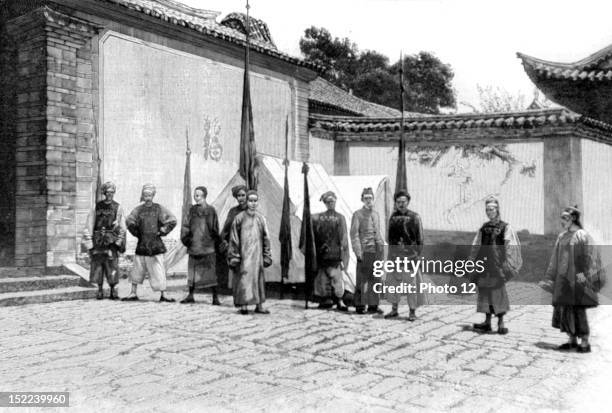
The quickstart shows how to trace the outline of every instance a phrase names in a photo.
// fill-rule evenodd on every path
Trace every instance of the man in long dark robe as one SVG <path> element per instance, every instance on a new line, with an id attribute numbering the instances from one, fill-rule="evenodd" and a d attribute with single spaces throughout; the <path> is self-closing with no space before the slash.
<path id="1" fill-rule="evenodd" d="M 356 282 L 354 298 L 357 313 L 364 314 L 367 305 L 367 313 L 378 313 L 379 295 L 373 290 L 373 284 L 380 281 L 373 275 L 374 269 L 374 261 L 383 259 L 384 249 L 384 243 L 380 231 L 380 218 L 377 212 L 373 209 L 374 201 L 374 194 L 372 188 L 364 188 L 361 197 L 364 207 L 358 210 L 353 214 L 350 231 L 351 243 L 354 252 L 357 259 L 356 276 Z"/>
<path id="2" fill-rule="evenodd" d="M 317 258 L 318 273 L 314 281 L 314 295 L 320 299 L 319 308 L 329 308 L 335 303 L 339 311 L 349 311 L 343 301 L 344 287 L 342 271 L 348 267 L 349 253 L 346 221 L 343 215 L 335 211 L 336 196 L 331 190 L 321 196 L 321 201 L 325 203 L 327 211 L 312 216 L 313 229 Z"/>
<path id="3" fill-rule="evenodd" d="M 387 260 L 394 262 L 398 259 L 418 260 L 423 247 L 423 230 L 419 214 L 407 208 L 411 199 L 407 190 L 400 190 L 394 195 L 395 209 L 390 218 L 388 228 L 388 238 L 389 250 Z M 385 285 L 398 288 L 404 285 L 411 285 L 415 288 L 414 292 L 395 292 L 386 294 L 387 300 L 392 303 L 392 309 L 384 318 L 393 318 L 399 316 L 398 307 L 402 296 L 406 295 L 410 311 L 408 321 L 416 321 L 416 310 L 419 306 L 427 303 L 427 295 L 418 288 L 422 282 L 422 275 L 419 270 L 415 274 L 402 271 L 392 271 L 386 275 Z"/>
<path id="4" fill-rule="evenodd" d="M 86 227 L 83 236 L 83 241 L 90 255 L 90 282 L 97 284 L 99 289 L 96 298 L 103 299 L 103 282 L 106 277 L 110 290 L 110 299 L 114 300 L 119 298 L 115 287 L 119 280 L 119 268 L 118 263 L 119 253 L 125 252 L 126 232 L 125 216 L 122 207 L 113 199 L 117 187 L 110 181 L 102 185 L 101 191 L 105 199 L 97 203 L 94 208 L 88 215 Z"/>
<path id="5" fill-rule="evenodd" d="M 145 275 L 148 272 L 151 288 L 155 291 L 160 291 L 160 302 L 174 302 L 174 298 L 166 298 L 165 293 L 167 286 L 166 273 L 163 259 L 166 248 L 161 238 L 170 233 L 177 223 L 176 217 L 167 209 L 159 204 L 152 202 L 157 190 L 152 184 L 145 184 L 142 190 L 141 199 L 142 203 L 133 210 L 126 220 L 127 228 L 138 240 L 134 258 L 134 265 L 130 273 L 130 281 L 132 285 L 131 292 L 128 296 L 123 298 L 124 301 L 138 301 L 137 286 L 143 283 Z"/>
<path id="6" fill-rule="evenodd" d="M 234 273 L 232 277 L 234 304 L 241 307 L 240 314 L 248 314 L 248 305 L 256 305 L 255 313 L 264 314 L 269 314 L 269 310 L 262 308 L 265 301 L 265 285 L 264 268 L 269 267 L 272 263 L 269 234 L 265 218 L 257 210 L 259 196 L 256 191 L 250 190 L 247 194 L 247 210 L 238 214 L 233 221 L 230 234 L 230 240 L 228 252 L 228 262 Z"/>
<path id="7" fill-rule="evenodd" d="M 478 287 L 477 312 L 485 313 L 485 322 L 473 325 L 474 329 L 487 332 L 492 330 L 491 325 L 492 314 L 498 317 L 498 334 L 507 334 L 509 330 L 505 327 L 503 318 L 510 308 L 509 301 L 505 285 L 507 281 L 518 274 L 522 263 L 519 240 L 515 233 L 508 223 L 501 220 L 498 199 L 491 197 L 485 201 L 486 213 L 489 219 L 478 232 L 474 240 L 470 260 L 475 261 L 482 260 L 484 264 L 484 272 L 480 274 L 475 274 L 471 277 Z"/>
<path id="8" fill-rule="evenodd" d="M 217 286 L 216 257 L 221 244 L 221 239 L 219 235 L 219 225 L 216 211 L 214 207 L 206 203 L 207 189 L 203 186 L 198 186 L 194 191 L 194 199 L 196 204 L 191 206 L 189 213 L 184 219 L 181 230 L 181 241 L 187 247 L 189 256 L 188 261 L 188 294 L 180 303 L 194 303 L 194 288 L 212 288 L 212 305 L 220 305 L 217 293 Z"/>
<path id="9" fill-rule="evenodd" d="M 232 285 L 231 278 L 231 271 L 227 264 L 227 252 L 230 240 L 230 234 L 233 221 L 237 215 L 247 209 L 246 195 L 247 189 L 245 185 L 237 185 L 231 189 L 233 197 L 237 200 L 238 204 L 229 210 L 220 234 L 221 241 L 220 250 L 217 256 L 217 263 L 218 283 L 221 285 Z"/>
<path id="10" fill-rule="evenodd" d="M 540 286 L 553 294 L 552 298 L 553 310 L 552 326 L 567 334 L 570 341 L 559 346 L 559 350 L 575 350 L 581 353 L 591 353 L 591 347 L 589 342 L 590 330 L 587 315 L 587 309 L 597 307 L 599 303 L 598 293 L 606 281 L 605 269 L 602 265 L 600 253 L 592 237 L 582 227 L 580 218 L 582 213 L 575 207 L 565 207 L 560 217 L 563 230 L 556 241 L 544 280 L 540 282 Z M 576 342 L 581 337 L 581 343 Z"/>

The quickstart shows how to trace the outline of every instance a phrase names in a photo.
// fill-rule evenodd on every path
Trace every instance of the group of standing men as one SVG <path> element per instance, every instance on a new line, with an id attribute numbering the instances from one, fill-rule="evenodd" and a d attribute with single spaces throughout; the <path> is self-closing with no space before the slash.
<path id="1" fill-rule="evenodd" d="M 242 185 L 232 188 L 232 194 L 239 203 L 230 210 L 220 232 L 216 209 L 206 203 L 207 189 L 201 185 L 194 190 L 195 203 L 183 219 L 180 238 L 188 253 L 188 293 L 181 303 L 194 303 L 194 288 L 212 288 L 213 305 L 220 305 L 216 289 L 219 275 L 231 268 L 234 303 L 242 314 L 248 314 L 248 305 L 255 305 L 255 313 L 270 314 L 262 305 L 265 300 L 264 269 L 272 264 L 269 233 L 265 217 L 257 211 L 259 194 Z M 98 299 L 103 298 L 103 282 L 105 277 L 110 287 L 110 299 L 117 299 L 118 267 L 118 254 L 125 252 L 126 230 L 138 239 L 133 266 L 129 276 L 132 286 L 130 294 L 121 300 L 138 301 L 137 288 L 148 272 L 152 289 L 160 292 L 160 302 L 171 302 L 175 300 L 165 296 L 166 276 L 164 261 L 165 246 L 161 238 L 170 233 L 177 224 L 177 219 L 169 210 L 153 201 L 156 191 L 153 185 L 147 184 L 142 187 L 141 202 L 125 219 L 122 208 L 114 199 L 116 187 L 111 181 L 102 185 L 103 200 L 97 203 L 89 215 L 83 239 L 91 257 L 90 280 L 99 286 Z M 349 231 L 344 216 L 335 210 L 337 196 L 329 190 L 320 197 L 327 210 L 311 217 L 317 260 L 317 273 L 314 283 L 314 294 L 320 303 L 319 308 L 337 307 L 339 311 L 349 311 L 343 299 L 345 294 L 343 275 L 349 260 L 348 235 L 357 261 L 356 287 L 353 302 L 358 314 L 379 314 L 380 297 L 373 285 L 382 281 L 374 275 L 374 262 L 384 258 L 384 243 L 380 229 L 380 218 L 374 207 L 374 194 L 371 188 L 364 188 L 361 195 L 363 207 L 354 213 Z M 543 287 L 553 292 L 554 317 L 553 326 L 568 334 L 571 340 L 559 348 L 590 352 L 588 324 L 585 309 L 597 305 L 596 291 L 602 287 L 604 279 L 594 250 L 588 248 L 593 242 L 580 223 L 580 212 L 573 206 L 562 211 L 561 222 L 564 230 L 557 241 Z M 498 317 L 498 334 L 508 334 L 503 318 L 510 307 L 505 283 L 518 274 L 522 264 L 519 240 L 510 225 L 501 220 L 498 200 L 492 196 L 484 202 L 487 219 L 474 238 L 470 259 L 485 261 L 484 272 L 475 275 L 469 280 L 478 286 L 477 311 L 485 314 L 484 323 L 474 324 L 474 329 L 487 332 L 492 330 L 491 317 Z M 388 224 L 388 260 L 420 258 L 423 246 L 423 233 L 420 216 L 407 208 L 412 197 L 405 189 L 394 194 L 395 207 Z M 393 306 L 385 318 L 399 317 L 398 306 L 402 296 L 406 295 L 409 308 L 409 321 L 416 320 L 416 308 L 428 302 L 426 294 L 418 289 L 408 290 L 397 289 L 385 297 Z M 421 285 L 422 273 L 413 274 L 402 272 L 388 272 L 384 284 L 394 286 L 405 284 Z M 582 337 L 582 343 L 578 346 L 576 338 Z"/>
<path id="2" fill-rule="evenodd" d="M 206 203 L 207 189 L 201 185 L 194 190 L 195 203 L 183 219 L 181 230 L 181 241 L 188 250 L 188 293 L 181 303 L 193 303 L 195 288 L 212 288 L 213 305 L 220 305 L 216 288 L 219 273 L 227 269 L 224 260 L 233 271 L 232 283 L 235 305 L 240 307 L 242 314 L 248 314 L 247 305 L 256 305 L 255 312 L 266 314 L 270 312 L 261 306 L 265 300 L 264 268 L 272 264 L 269 237 L 265 219 L 257 210 L 259 196 L 256 191 L 247 191 L 245 186 L 233 187 L 232 192 L 239 204 L 230 210 L 224 226 L 220 232 L 218 217 L 215 208 Z M 122 208 L 114 199 L 116 188 L 113 182 L 105 182 L 100 189 L 105 199 L 98 202 L 88 216 L 83 238 L 83 242 L 90 254 L 90 281 L 98 285 L 97 299 L 103 299 L 103 284 L 105 277 L 110 287 L 110 299 L 119 299 L 116 289 L 119 279 L 118 253 L 125 252 L 127 230 L 138 239 L 132 268 L 130 272 L 131 292 L 122 301 L 138 301 L 137 288 L 148 274 L 151 287 L 154 291 L 160 291 L 160 302 L 175 302 L 165 295 L 167 285 L 164 255 L 167 251 L 162 238 L 171 232 L 177 224 L 177 219 L 168 209 L 153 201 L 157 189 L 151 184 L 145 184 L 142 189 L 140 203 L 126 218 Z"/>

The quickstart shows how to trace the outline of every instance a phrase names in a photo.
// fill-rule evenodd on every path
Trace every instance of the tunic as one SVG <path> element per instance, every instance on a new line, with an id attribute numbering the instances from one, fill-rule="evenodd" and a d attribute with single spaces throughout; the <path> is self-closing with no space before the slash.
<path id="1" fill-rule="evenodd" d="M 269 234 L 265 218 L 258 212 L 252 215 L 245 211 L 238 214 L 233 221 L 230 233 L 230 240 L 228 252 L 228 261 L 233 270 L 233 277 L 232 282 L 234 302 L 236 306 L 259 304 L 265 302 L 265 288 L 264 267 L 269 267 L 272 263 Z"/>
<path id="2" fill-rule="evenodd" d="M 187 247 L 189 256 L 188 265 L 188 285 L 203 288 L 212 287 L 217 285 L 216 261 L 216 253 L 219 249 L 221 239 L 219 235 L 217 214 L 215 208 L 209 205 L 194 205 L 190 208 L 189 215 L 183 220 L 181 231 L 181 241 Z"/>
<path id="3" fill-rule="evenodd" d="M 90 255 L 91 260 L 90 267 L 90 282 L 98 284 L 102 284 L 105 277 L 110 286 L 117 284 L 119 271 L 118 262 L 118 253 L 125 252 L 125 246 L 126 226 L 123 210 L 117 202 L 113 201 L 109 203 L 100 200 L 88 215 L 86 227 L 84 231 L 83 238 L 87 245 Z"/>
<path id="4" fill-rule="evenodd" d="M 403 212 L 396 210 L 390 217 L 388 229 L 388 238 L 389 250 L 387 259 L 394 262 L 398 257 L 403 261 L 404 256 L 413 259 L 418 259 L 423 247 L 423 233 L 421 221 L 419 214 L 410 210 Z M 398 304 L 402 295 L 406 295 L 410 309 L 416 309 L 418 306 L 429 303 L 426 293 L 420 291 L 417 287 L 424 281 L 420 270 L 416 274 L 412 274 L 402 271 L 399 272 L 393 271 L 386 274 L 385 285 L 397 287 L 403 285 L 413 285 L 415 289 L 413 293 L 387 293 L 385 297 L 393 304 Z"/>
<path id="5" fill-rule="evenodd" d="M 576 231 L 566 231 L 560 234 L 556 241 L 546 274 L 546 278 L 552 285 L 552 303 L 554 307 L 552 326 L 575 336 L 589 335 L 589 328 L 585 309 L 599 305 L 597 293 L 603 285 L 605 279 L 598 252 L 593 240 L 586 231 L 580 229 Z M 587 282 L 579 282 L 576 273 L 584 273 Z"/>
<path id="6" fill-rule="evenodd" d="M 349 253 L 346 221 L 343 215 L 335 211 L 327 211 L 312 216 L 313 232 L 316 251 L 318 271 L 314 281 L 314 295 L 320 298 L 329 298 L 333 295 L 338 298 L 342 298 L 344 294 L 344 288 L 342 272 L 342 265 L 347 268 L 349 260 Z"/>
<path id="7" fill-rule="evenodd" d="M 222 247 L 217 255 L 217 260 L 216 264 L 217 268 L 217 276 L 219 285 L 232 287 L 232 285 L 230 269 L 227 264 L 227 246 L 229 245 L 230 239 L 231 227 L 235 217 L 241 212 L 246 209 L 246 205 L 243 207 L 236 205 L 229 210 L 224 224 L 220 234 L 220 238 L 223 242 Z"/>
<path id="8" fill-rule="evenodd" d="M 128 229 L 132 235 L 139 239 L 138 241 L 135 253 L 142 256 L 152 256 L 165 253 L 166 249 L 161 237 L 166 235 L 172 231 L 177 223 L 175 216 L 167 209 L 156 203 L 152 203 L 151 207 L 144 204 L 139 205 L 131 212 L 126 221 Z"/>
<path id="9" fill-rule="evenodd" d="M 380 223 L 378 213 L 372 209 L 362 208 L 354 213 L 352 219 L 350 233 L 352 247 L 357 258 L 362 257 L 357 263 L 356 273 L 356 282 L 354 300 L 356 306 L 361 307 L 366 305 L 375 306 L 379 304 L 379 295 L 373 291 L 373 284 L 382 282 L 381 278 L 373 277 L 373 271 L 374 261 L 383 259 L 384 245 L 380 231 Z"/>
<path id="10" fill-rule="evenodd" d="M 522 260 L 519 240 L 510 225 L 500 220 L 495 220 L 484 223 L 474 238 L 470 260 L 483 260 L 484 272 L 473 277 L 473 281 L 478 285 L 477 312 L 488 313 L 503 315 L 510 309 L 509 301 L 505 284 L 509 279 L 517 275 L 522 265 Z"/>

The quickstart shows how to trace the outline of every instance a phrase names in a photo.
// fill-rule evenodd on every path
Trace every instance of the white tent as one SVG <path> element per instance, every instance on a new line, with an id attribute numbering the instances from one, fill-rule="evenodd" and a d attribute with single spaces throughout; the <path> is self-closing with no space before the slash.
<path id="1" fill-rule="evenodd" d="M 354 210 L 361 208 L 360 195 L 363 187 L 371 186 L 377 196 L 376 207 L 381 217 L 381 226 L 387 221 L 390 195 L 388 178 L 384 176 L 331 177 L 320 164 L 310 163 L 308 176 L 311 210 L 312 214 L 325 211 L 325 205 L 319 201 L 321 194 L 331 190 L 337 194 L 336 210 L 346 218 L 348 230 Z M 266 280 L 272 282 L 280 282 L 280 243 L 278 237 L 282 210 L 284 175 L 284 167 L 282 159 L 269 156 L 261 156 L 261 163 L 258 188 L 260 195 L 258 210 L 266 217 L 270 234 L 273 264 L 266 272 Z M 304 257 L 299 248 L 299 239 L 303 206 L 303 185 L 302 162 L 291 161 L 288 170 L 288 176 L 291 204 L 292 258 L 287 283 L 304 283 Z M 228 212 L 236 203 L 231 193 L 231 187 L 245 183 L 237 173 L 226 185 L 212 204 L 217 211 L 221 228 L 225 220 Z M 355 280 L 355 270 L 356 260 L 351 248 L 349 267 L 345 275 L 346 289 L 353 292 Z M 167 262 L 171 262 L 167 268 L 172 268 L 184 254 L 184 247 L 169 252 Z M 345 198 L 350 195 L 350 202 Z"/>

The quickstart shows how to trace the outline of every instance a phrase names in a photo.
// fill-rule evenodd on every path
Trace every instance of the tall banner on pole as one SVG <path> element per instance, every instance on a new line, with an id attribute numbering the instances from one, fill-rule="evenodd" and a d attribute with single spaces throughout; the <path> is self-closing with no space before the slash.
<path id="1" fill-rule="evenodd" d="M 245 61 L 243 88 L 242 110 L 241 123 L 240 148 L 239 173 L 245 181 L 247 189 L 257 190 L 257 178 L 256 151 L 253 122 L 253 118 L 250 94 L 249 69 L 249 53 L 250 45 L 249 36 L 250 28 L 249 9 L 250 7 L 247 0 L 247 11 L 246 26 L 245 30 L 246 34 Z"/>
<path id="2" fill-rule="evenodd" d="M 403 56 L 400 52 L 400 69 L 399 73 L 400 95 L 400 108 L 401 112 L 400 131 L 400 135 L 398 151 L 398 158 L 395 191 L 396 192 L 403 189 L 408 189 L 407 187 L 406 154 L 404 134 L 404 95 L 403 72 Z"/>

